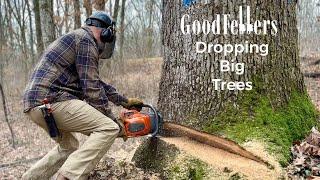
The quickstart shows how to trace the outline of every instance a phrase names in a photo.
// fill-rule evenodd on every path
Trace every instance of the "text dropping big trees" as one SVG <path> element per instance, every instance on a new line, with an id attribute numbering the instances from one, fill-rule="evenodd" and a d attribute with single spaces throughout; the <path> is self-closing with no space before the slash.
<path id="1" fill-rule="evenodd" d="M 231 19 L 231 14 L 215 14 L 213 21 L 205 20 L 207 19 L 190 21 L 191 17 L 187 14 L 183 15 L 181 19 L 181 32 L 185 35 L 197 35 L 201 34 L 206 35 L 210 34 L 217 35 L 225 35 L 229 34 L 236 35 L 244 35 L 248 34 L 263 35 L 269 35 L 276 36 L 278 32 L 278 22 L 275 20 L 257 20 L 251 23 L 251 13 L 250 6 L 243 7 L 240 5 L 237 19 Z M 198 41 L 195 45 L 196 53 L 212 53 L 221 54 L 225 57 L 229 55 L 235 58 L 239 55 L 249 53 L 255 53 L 263 56 L 267 56 L 269 52 L 269 44 L 253 44 L 247 41 L 241 44 L 224 44 Z M 212 82 L 214 85 L 215 90 L 252 90 L 252 82 L 249 81 L 245 82 L 226 82 L 221 79 L 213 79 Z M 232 72 L 238 75 L 243 75 L 246 67 L 244 63 L 236 63 L 234 59 L 230 60 L 223 59 L 219 61 L 221 72 Z"/>

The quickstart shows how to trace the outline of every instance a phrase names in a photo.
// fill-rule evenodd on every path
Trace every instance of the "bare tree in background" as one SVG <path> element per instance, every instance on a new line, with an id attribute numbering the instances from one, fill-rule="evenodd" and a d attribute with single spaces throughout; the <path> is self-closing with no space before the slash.
<path id="1" fill-rule="evenodd" d="M 80 1 L 78 0 L 73 0 L 74 6 L 74 29 L 77 29 L 81 27 L 81 16 L 80 5 Z"/>
<path id="2" fill-rule="evenodd" d="M 5 28 L 0 28 L 0 52 L 2 52 L 2 49 L 5 42 L 6 42 L 5 37 Z M 5 27 L 5 20 L 4 20 L 2 12 L 0 12 L 0 25 L 1 27 Z M 2 1 L 0 1 L 0 7 L 2 10 Z M 0 70 L 0 76 L 1 74 L 1 68 Z"/>
<path id="3" fill-rule="evenodd" d="M 33 24 L 32 18 L 32 14 L 30 6 L 30 2 L 28 1 L 26 1 L 27 8 L 29 20 L 29 30 L 30 34 L 29 32 L 30 35 L 29 40 L 29 44 L 31 52 L 31 60 L 32 62 L 30 63 L 34 64 L 35 55 L 34 48 L 34 43 L 33 28 L 32 24 Z"/>
<path id="4" fill-rule="evenodd" d="M 44 48 L 42 36 L 41 21 L 40 8 L 39 4 L 39 0 L 33 0 L 34 8 L 33 10 L 35 15 L 35 23 L 36 31 L 37 37 L 36 35 L 37 47 L 37 53 L 39 54 L 43 52 Z"/>
<path id="5" fill-rule="evenodd" d="M 300 0 L 302 1 L 298 1 L 297 15 L 298 23 L 299 36 L 300 44 L 303 44 L 300 49 L 301 55 L 304 56 L 308 55 L 311 52 L 317 52 L 320 50 L 319 46 L 320 32 L 320 1 L 318 0 L 312 0 L 304 1 Z"/>
<path id="6" fill-rule="evenodd" d="M 124 37 L 125 29 L 125 8 L 126 0 L 122 0 L 121 9 L 121 20 L 120 25 L 121 23 L 120 32 L 120 57 L 121 61 L 123 58 L 123 49 L 124 41 L 125 35 Z"/>
<path id="7" fill-rule="evenodd" d="M 112 16 L 114 21 L 117 22 L 118 13 L 119 9 L 119 1 L 121 0 L 115 0 L 114 8 L 113 12 L 113 16 Z"/>
<path id="8" fill-rule="evenodd" d="M 92 13 L 92 7 L 91 0 L 84 0 L 83 3 L 83 5 L 86 11 L 86 17 L 88 18 Z"/>
<path id="9" fill-rule="evenodd" d="M 7 6 L 10 14 L 12 14 L 14 18 L 16 23 L 18 24 L 19 30 L 21 32 L 17 32 L 13 31 L 12 32 L 18 41 L 19 42 L 18 45 L 19 45 L 22 52 L 26 55 L 27 53 L 26 33 L 25 14 L 26 16 L 25 10 L 26 12 L 26 3 L 23 1 L 13 1 L 7 0 Z"/>
<path id="10" fill-rule="evenodd" d="M 41 21 L 42 29 L 44 46 L 46 47 L 52 42 L 55 40 L 55 26 L 53 16 L 53 0 L 43 0 L 41 1 L 40 2 Z"/>
<path id="11" fill-rule="evenodd" d="M 97 10 L 101 11 L 105 11 L 105 5 L 107 1 L 108 0 L 94 0 L 94 8 Z"/>
<path id="12" fill-rule="evenodd" d="M 12 141 L 11 143 L 13 148 L 15 148 L 15 136 L 13 130 L 9 121 L 8 114 L 8 112 L 6 102 L 5 96 L 2 85 L 0 82 L 0 94 L 2 98 L 2 104 L 4 112 L 5 118 L 5 120 L 7 124 L 10 131 Z"/>
<path id="13" fill-rule="evenodd" d="M 64 12 L 64 18 L 63 22 L 64 20 L 65 33 L 68 33 L 70 28 L 69 23 L 69 13 L 70 1 L 68 0 L 65 1 Z"/>
<path id="14" fill-rule="evenodd" d="M 151 56 L 153 43 L 153 15 L 155 3 L 154 0 L 149 0 L 151 1 L 148 1 L 147 5 L 147 9 L 149 14 L 148 21 L 148 28 L 146 29 L 147 39 L 146 56 L 149 57 Z"/>

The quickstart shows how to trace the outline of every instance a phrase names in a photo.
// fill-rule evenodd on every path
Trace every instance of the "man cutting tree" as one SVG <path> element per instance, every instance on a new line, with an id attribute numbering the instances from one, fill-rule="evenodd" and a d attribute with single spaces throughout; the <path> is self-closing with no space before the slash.
<path id="1" fill-rule="evenodd" d="M 24 94 L 24 112 L 29 116 L 31 120 L 44 129 L 54 138 L 58 145 L 49 152 L 23 175 L 23 179 L 48 179 L 58 171 L 58 179 L 87 179 L 88 175 L 110 147 L 114 141 L 116 137 L 123 135 L 121 123 L 117 122 L 108 106 L 108 101 L 128 109 L 135 107 L 141 107 L 143 103 L 141 100 L 134 98 L 127 98 L 119 94 L 114 87 L 102 81 L 99 77 L 99 59 L 107 59 L 111 57 L 113 52 L 116 39 L 115 28 L 115 23 L 105 12 L 96 12 L 86 20 L 86 26 L 71 32 L 59 38 L 51 44 L 43 54 L 31 77 Z M 80 146 L 73 132 L 79 132 L 90 137 Z"/>

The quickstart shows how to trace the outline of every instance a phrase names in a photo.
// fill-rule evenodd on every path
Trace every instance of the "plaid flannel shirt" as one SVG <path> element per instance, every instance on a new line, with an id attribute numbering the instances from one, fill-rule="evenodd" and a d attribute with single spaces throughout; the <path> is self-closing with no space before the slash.
<path id="1" fill-rule="evenodd" d="M 97 45 L 92 32 L 88 27 L 83 27 L 60 37 L 51 44 L 44 53 L 36 67 L 26 88 L 23 99 L 24 103 L 24 112 L 28 111 L 32 108 L 41 105 L 44 98 L 47 98 L 51 103 L 73 99 L 79 99 L 84 100 L 92 106 L 106 115 L 109 113 L 108 104 L 108 100 L 119 106 L 121 102 L 127 102 L 127 98 L 118 94 L 115 88 L 110 85 L 103 82 L 99 77 L 98 67 L 99 63 L 99 55 Z"/>

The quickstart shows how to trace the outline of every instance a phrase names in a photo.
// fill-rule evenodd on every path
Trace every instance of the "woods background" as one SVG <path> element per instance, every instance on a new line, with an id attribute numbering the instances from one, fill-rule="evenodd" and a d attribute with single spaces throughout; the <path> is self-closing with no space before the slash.
<path id="1" fill-rule="evenodd" d="M 95 10 L 107 11 L 117 23 L 117 34 L 118 38 L 115 59 L 130 58 L 140 58 L 158 56 L 161 54 L 160 36 L 161 14 L 160 9 L 161 5 L 161 1 L 152 0 L 148 1 L 140 0 L 125 0 L 121 1 L 113 0 L 46 0 L 41 1 L 37 0 L 30 1 L 24 0 L 1 0 L 0 3 L 0 50 L 1 54 L 0 61 L 0 76 L 1 83 L 4 83 L 6 74 L 5 69 L 13 63 L 19 73 L 19 77 L 14 77 L 14 83 L 24 85 L 28 73 L 32 67 L 37 61 L 38 57 L 48 44 L 58 37 L 82 26 L 85 20 Z M 22 76 L 26 78 L 20 78 Z"/>

